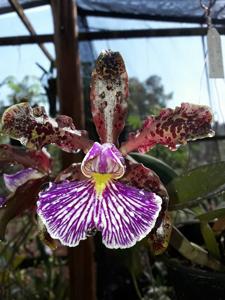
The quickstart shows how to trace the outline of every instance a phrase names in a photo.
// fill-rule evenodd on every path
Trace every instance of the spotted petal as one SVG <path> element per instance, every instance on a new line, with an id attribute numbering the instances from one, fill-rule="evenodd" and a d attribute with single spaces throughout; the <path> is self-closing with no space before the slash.
<path id="1" fill-rule="evenodd" d="M 33 179 L 37 179 L 43 177 L 43 174 L 34 169 L 30 168 L 28 168 L 19 171 L 13 174 L 3 174 L 3 176 L 4 182 L 8 190 L 12 192 L 16 192 L 15 191 L 18 187 L 22 185 L 29 180 Z"/>
<path id="2" fill-rule="evenodd" d="M 91 147 L 92 143 L 86 136 L 86 132 L 75 130 L 72 121 L 69 117 L 62 116 L 55 120 L 50 118 L 47 116 L 43 107 L 37 107 L 31 108 L 28 103 L 19 103 L 21 104 L 14 105 L 8 108 L 4 113 L 2 117 L 3 131 L 14 139 L 18 139 L 22 144 L 31 149 L 37 150 L 49 144 L 55 144 L 63 150 L 67 152 L 76 152 L 76 150 L 82 149 L 85 151 Z M 67 127 L 62 127 L 64 125 Z"/>
<path id="3" fill-rule="evenodd" d="M 160 144 L 168 147 L 172 150 L 176 150 L 179 145 L 188 143 L 186 141 L 213 136 L 215 132 L 211 129 L 212 115 L 210 109 L 206 106 L 184 103 L 180 107 L 176 107 L 174 110 L 169 108 L 161 110 L 159 116 L 152 116 L 147 119 L 146 120 L 141 130 L 131 135 L 129 140 L 123 144 L 120 150 L 124 155 L 136 149 L 142 152 L 146 152 L 157 144 Z"/>
<path id="4" fill-rule="evenodd" d="M 110 143 L 117 144 L 118 137 L 124 127 L 127 108 L 128 86 L 128 78 L 123 60 L 119 52 L 103 51 L 99 56 L 96 62 L 96 67 L 92 73 L 91 92 L 90 96 L 93 119 L 99 136 L 102 143 Z"/>
<path id="5" fill-rule="evenodd" d="M 48 189 L 42 192 L 37 203 L 37 211 L 52 238 L 59 239 L 62 244 L 69 246 L 76 246 L 82 240 L 87 238 L 96 229 L 102 232 L 103 243 L 109 248 L 127 248 L 132 246 L 148 234 L 154 227 L 161 208 L 162 201 L 160 197 L 153 193 L 137 189 L 115 181 L 109 181 L 102 193 L 97 193 L 95 189 L 95 183 L 91 180 L 77 181 L 70 182 L 66 181 L 61 183 L 51 185 Z"/>

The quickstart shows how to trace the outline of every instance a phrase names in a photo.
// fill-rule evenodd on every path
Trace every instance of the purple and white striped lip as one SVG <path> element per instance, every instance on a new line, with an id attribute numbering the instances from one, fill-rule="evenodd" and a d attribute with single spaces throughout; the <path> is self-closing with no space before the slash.
<path id="1" fill-rule="evenodd" d="M 98 144 L 100 143 L 95 142 L 91 149 L 88 152 L 84 158 L 81 167 L 82 172 L 86 177 L 91 178 L 93 173 L 104 174 L 110 174 L 112 179 L 116 179 L 120 178 L 124 175 L 125 171 L 125 164 L 124 159 L 122 155 L 115 145 L 110 143 Z"/>
<path id="2" fill-rule="evenodd" d="M 102 193 L 97 193 L 95 183 L 91 178 L 86 180 L 56 183 L 51 184 L 48 189 L 39 194 L 39 199 L 37 203 L 37 212 L 42 221 L 45 225 L 50 235 L 54 239 L 59 239 L 62 244 L 71 247 L 77 246 L 81 240 L 83 240 L 90 236 L 90 232 L 97 230 L 102 233 L 102 240 L 104 245 L 109 248 L 115 249 L 120 248 L 122 249 L 131 247 L 150 233 L 154 226 L 161 210 L 162 199 L 154 193 L 138 189 L 134 187 L 128 186 L 116 180 L 109 181 Z"/>
<path id="3" fill-rule="evenodd" d="M 42 221 L 45 225 L 50 235 L 53 239 L 59 239 L 62 244 L 71 247 L 77 246 L 81 240 L 83 240 L 90 236 L 90 232 L 100 231 L 102 234 L 102 239 L 103 243 L 106 247 L 114 249 L 121 248 L 129 248 L 149 234 L 155 225 L 162 207 L 162 201 L 161 197 L 151 191 L 146 191 L 123 183 L 117 180 L 124 175 L 125 169 L 125 162 L 119 150 L 111 143 L 100 144 L 96 142 L 86 155 L 81 165 L 81 169 L 86 178 L 81 180 L 65 181 L 50 184 L 48 188 L 41 192 L 37 204 L 37 212 Z"/>

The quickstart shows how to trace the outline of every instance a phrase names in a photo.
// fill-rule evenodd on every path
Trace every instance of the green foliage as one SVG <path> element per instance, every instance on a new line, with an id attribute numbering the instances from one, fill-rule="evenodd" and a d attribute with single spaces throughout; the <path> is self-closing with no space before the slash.
<path id="1" fill-rule="evenodd" d="M 209 257 L 207 251 L 201 247 L 200 247 L 196 244 L 189 241 L 178 229 L 174 227 L 172 232 L 170 244 L 184 257 L 190 261 L 195 264 L 202 265 L 217 271 L 225 269 L 221 265 L 216 259 Z"/>
<path id="2" fill-rule="evenodd" d="M 169 150 L 165 147 L 161 145 L 156 145 L 150 152 L 151 155 L 161 160 L 166 163 L 172 168 L 179 174 L 183 172 L 186 168 L 188 164 L 188 148 L 187 146 L 183 146 L 179 147 L 180 148 L 175 151 L 167 151 Z"/>
<path id="3" fill-rule="evenodd" d="M 207 201 L 210 198 L 218 200 L 220 199 L 218 195 L 225 190 L 225 162 L 220 162 L 204 165 L 184 173 L 178 176 L 171 167 L 159 160 L 146 155 L 131 152 L 131 156 L 137 161 L 154 170 L 160 177 L 162 181 L 165 185 L 169 194 L 170 202 L 169 207 L 176 222 L 176 226 L 179 226 L 179 223 L 185 224 L 185 221 L 196 221 L 196 217 L 200 221 L 199 226 L 200 233 L 205 245 L 197 245 L 190 241 L 174 226 L 171 236 L 170 245 L 174 248 L 185 258 L 193 263 L 219 271 L 224 271 L 225 267 L 223 259 L 225 253 L 222 253 L 223 245 L 222 247 L 223 239 L 212 227 L 208 222 L 225 216 L 225 208 L 209 208 Z M 178 223 L 177 214 L 182 212 L 182 217 Z"/>
<path id="4" fill-rule="evenodd" d="M 222 244 L 223 240 L 222 236 L 218 236 L 211 226 L 212 225 L 207 222 L 216 220 L 218 218 L 225 216 L 225 209 L 223 208 L 218 209 L 216 207 L 208 211 L 205 210 L 209 209 L 207 200 L 211 198 L 214 199 L 219 200 L 218 196 L 225 188 L 224 184 L 225 182 L 224 178 L 225 172 L 225 161 L 206 165 L 194 169 L 172 180 L 167 186 L 170 197 L 170 210 L 183 209 L 184 213 L 186 208 L 191 208 L 192 215 L 196 218 L 200 220 L 200 231 L 205 244 L 197 247 L 202 250 L 207 249 L 206 255 L 198 251 L 198 255 L 190 255 L 191 247 L 193 247 L 185 237 L 179 236 L 180 242 L 176 241 L 178 233 L 173 231 L 172 236 L 171 243 L 181 254 L 192 262 L 217 270 L 225 271 L 225 268 L 223 258 L 224 256 Z"/>
<path id="5" fill-rule="evenodd" d="M 43 88 L 40 81 L 37 77 L 33 76 L 29 76 L 27 75 L 20 81 L 19 81 L 13 76 L 9 76 L 3 80 L 3 81 L 0 85 L 0 87 L 6 89 L 5 93 L 6 92 L 8 100 L 10 105 L 17 104 L 24 101 L 28 101 L 29 102 L 33 105 L 35 104 L 46 103 L 46 96 L 45 96 Z M 4 103 L 4 99 L 2 99 L 2 103 Z"/>
<path id="6" fill-rule="evenodd" d="M 52 159 L 52 174 L 50 174 L 54 177 L 57 176 L 62 169 L 62 165 L 61 156 L 62 153 L 61 150 L 53 145 L 49 145 L 48 144 L 47 149 Z"/>
<path id="7" fill-rule="evenodd" d="M 220 208 L 222 209 L 216 209 L 212 211 L 207 212 L 196 216 L 196 218 L 197 218 L 201 221 L 210 221 L 217 218 L 225 217 L 225 208 Z"/>
<path id="8" fill-rule="evenodd" d="M 219 248 L 218 244 L 216 240 L 215 234 L 214 234 L 212 229 L 210 225 L 207 222 L 203 221 L 205 222 L 201 222 L 200 226 L 202 235 L 203 236 L 206 247 L 211 255 L 217 259 L 220 259 L 221 257 Z"/>
<path id="9" fill-rule="evenodd" d="M 219 162 L 199 167 L 193 170 L 187 172 L 180 176 L 176 178 L 166 186 L 170 196 L 170 204 L 172 208 L 175 204 L 184 204 L 183 207 L 185 207 L 185 205 L 189 206 L 188 202 L 196 200 L 202 200 L 203 196 L 206 199 L 208 194 L 213 192 L 225 183 L 224 174 L 225 176 L 225 162 Z M 179 209 L 181 206 L 179 205 Z"/>
<path id="10" fill-rule="evenodd" d="M 33 299 L 48 300 L 52 299 L 64 300 L 68 299 L 68 283 L 66 266 L 66 262 L 65 258 L 55 255 L 49 255 L 42 243 L 40 242 L 35 229 L 36 226 L 32 220 L 31 216 L 25 216 L 22 218 L 18 219 L 11 223 L 8 235 L 8 240 L 6 244 L 0 243 L 0 275 L 1 287 L 0 298 L 6 300 L 28 300 Z"/>
<path id="11" fill-rule="evenodd" d="M 161 108 L 166 106 L 166 102 L 172 98 L 172 93 L 165 94 L 164 88 L 161 82 L 161 77 L 154 75 L 147 78 L 144 82 L 140 82 L 137 78 L 130 78 L 129 83 L 129 97 L 128 101 L 129 107 L 129 117 L 128 118 L 130 125 L 134 125 L 133 129 L 137 125 L 137 121 L 143 120 L 147 116 L 151 114 L 157 114 Z M 131 122 L 134 121 L 134 123 Z"/>
<path id="12" fill-rule="evenodd" d="M 139 129 L 141 126 L 142 122 L 139 116 L 137 115 L 133 115 L 129 114 L 127 120 L 128 127 L 129 126 L 133 129 Z"/>

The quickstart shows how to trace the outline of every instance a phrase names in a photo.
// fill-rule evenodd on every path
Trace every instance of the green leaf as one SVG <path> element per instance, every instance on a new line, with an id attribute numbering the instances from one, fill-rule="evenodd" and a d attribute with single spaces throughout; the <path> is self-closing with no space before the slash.
<path id="1" fill-rule="evenodd" d="M 20 85 L 12 81 L 10 81 L 9 80 L 8 85 L 10 88 L 12 90 L 17 93 L 19 93 L 21 91 L 21 87 L 19 86 Z"/>
<path id="2" fill-rule="evenodd" d="M 198 200 L 196 199 L 202 200 L 202 198 L 215 191 L 225 183 L 225 162 L 219 162 L 199 167 L 188 172 L 180 176 L 173 179 L 166 187 L 170 197 L 170 206 L 172 210 L 176 204 L 187 204 L 188 207 L 188 201 Z"/>
<path id="3" fill-rule="evenodd" d="M 201 247 L 196 244 L 191 242 L 175 227 L 173 227 L 173 228 L 170 241 L 171 246 L 175 248 L 181 255 L 193 263 L 201 266 L 205 266 L 211 269 L 219 271 L 224 271 L 224 266 L 221 265 L 219 261 L 214 258 L 209 256 L 207 251 Z"/>
<path id="4" fill-rule="evenodd" d="M 220 254 L 219 248 L 214 234 L 211 227 L 210 226 L 207 222 L 201 222 L 200 226 L 202 235 L 204 239 L 205 244 L 207 249 L 212 256 L 218 259 L 221 259 Z"/>
<path id="5" fill-rule="evenodd" d="M 224 216 L 225 216 L 225 208 L 220 208 L 222 209 L 217 209 L 200 215 L 196 216 L 196 218 L 197 218 L 201 221 L 208 221 L 212 220 L 216 218 L 220 218 Z"/>
<path id="6" fill-rule="evenodd" d="M 137 115 L 129 115 L 127 121 L 128 125 L 132 127 L 134 129 L 140 128 L 141 126 L 141 122 L 142 124 L 140 117 Z"/>
<path id="7" fill-rule="evenodd" d="M 178 176 L 176 172 L 168 165 L 160 160 L 149 155 L 137 153 L 132 152 L 134 153 L 130 153 L 129 155 L 138 162 L 143 164 L 146 167 L 153 170 L 160 178 L 163 184 L 167 184 L 171 181 L 176 177 Z"/>

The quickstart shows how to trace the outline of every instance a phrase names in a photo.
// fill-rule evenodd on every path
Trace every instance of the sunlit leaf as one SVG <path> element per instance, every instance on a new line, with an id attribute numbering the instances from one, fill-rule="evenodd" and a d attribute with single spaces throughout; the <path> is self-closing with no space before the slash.
<path id="1" fill-rule="evenodd" d="M 201 222 L 200 225 L 201 232 L 204 239 L 205 244 L 207 249 L 212 256 L 218 259 L 222 258 L 220 256 L 220 254 L 219 247 L 212 229 L 208 223 L 206 222 Z"/>
<path id="2" fill-rule="evenodd" d="M 16 255 L 13 260 L 12 264 L 14 269 L 15 269 L 23 262 L 26 257 L 27 256 L 20 254 L 22 255 Z"/>
<path id="3" fill-rule="evenodd" d="M 187 259 L 193 263 L 198 265 L 207 267 L 211 269 L 219 271 L 223 271 L 225 270 L 224 266 L 221 265 L 219 261 L 209 256 L 207 251 L 201 247 L 191 242 L 175 227 L 173 227 L 172 233 L 171 235 L 170 244 L 182 255 Z"/>
<path id="4" fill-rule="evenodd" d="M 129 115 L 127 120 L 127 124 L 133 128 L 134 129 L 138 129 L 141 125 L 141 121 L 139 116 L 137 115 Z"/>

